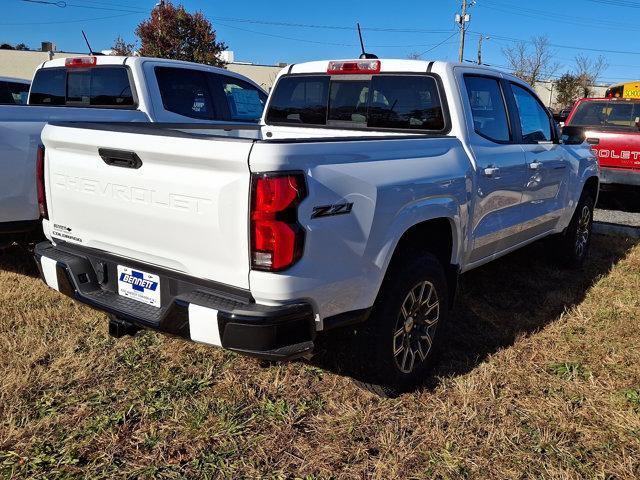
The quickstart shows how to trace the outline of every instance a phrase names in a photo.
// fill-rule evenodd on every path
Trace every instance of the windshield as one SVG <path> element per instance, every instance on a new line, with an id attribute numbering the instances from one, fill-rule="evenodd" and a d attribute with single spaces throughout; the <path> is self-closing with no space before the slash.
<path id="1" fill-rule="evenodd" d="M 629 129 L 638 130 L 636 125 L 640 120 L 640 102 L 623 101 L 613 100 L 603 100 L 601 101 L 587 101 L 579 104 L 570 122 L 570 125 L 578 126 L 601 127 L 611 129 Z"/>
<path id="2" fill-rule="evenodd" d="M 357 76 L 337 79 L 326 75 L 283 76 L 276 86 L 266 117 L 267 124 L 318 125 L 340 128 L 356 128 L 417 130 L 443 132 L 446 126 L 442 103 L 435 77 L 428 75 L 391 75 Z"/>

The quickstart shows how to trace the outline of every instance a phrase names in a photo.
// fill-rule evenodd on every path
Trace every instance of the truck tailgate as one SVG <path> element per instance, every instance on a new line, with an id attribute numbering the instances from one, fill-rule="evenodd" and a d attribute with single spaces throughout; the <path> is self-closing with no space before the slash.
<path id="1" fill-rule="evenodd" d="M 248 205 L 250 178 L 248 159 L 253 143 L 252 138 L 233 138 L 189 133 L 149 126 L 114 128 L 83 128 L 65 125 L 47 125 L 42 135 L 46 151 L 46 184 L 49 221 L 45 223 L 45 232 L 54 242 L 63 241 L 101 250 L 134 260 L 241 288 L 248 288 Z M 140 158 L 129 165 L 128 159 Z"/>

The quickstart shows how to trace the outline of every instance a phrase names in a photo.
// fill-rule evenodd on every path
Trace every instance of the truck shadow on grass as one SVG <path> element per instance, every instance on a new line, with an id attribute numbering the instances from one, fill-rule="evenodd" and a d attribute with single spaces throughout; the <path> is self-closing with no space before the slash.
<path id="1" fill-rule="evenodd" d="M 596 235 L 593 239 L 590 256 L 583 270 L 565 270 L 557 268 L 549 259 L 547 243 L 539 242 L 470 272 L 461 277 L 456 305 L 447 324 L 440 325 L 434 349 L 433 366 L 430 376 L 425 379 L 425 388 L 432 388 L 438 385 L 440 377 L 464 375 L 483 362 L 487 357 L 501 349 L 511 346 L 519 336 L 532 334 L 554 321 L 566 310 L 581 303 L 590 287 L 613 268 L 639 240 L 634 240 Z M 340 375 L 346 375 L 340 368 L 345 355 L 349 355 L 349 336 L 343 331 L 334 331 L 320 339 L 321 353 L 312 360 L 313 364 Z M 26 248 L 10 247 L 0 251 L 0 270 L 37 278 L 38 271 L 30 251 Z"/>
<path id="2" fill-rule="evenodd" d="M 16 246 L 9 246 L 4 248 L 0 248 L 0 271 L 10 272 L 32 277 L 37 279 L 39 276 L 38 269 L 34 260 L 32 251 L 26 247 Z"/>
<path id="3" fill-rule="evenodd" d="M 559 318 L 565 310 L 581 303 L 589 289 L 616 264 L 624 258 L 637 241 L 596 235 L 593 239 L 590 256 L 583 270 L 566 270 L 558 268 L 549 258 L 548 244 L 539 242 L 461 276 L 457 300 L 448 323 L 440 326 L 433 353 L 433 366 L 430 376 L 425 379 L 424 388 L 433 388 L 437 386 L 440 378 L 464 375 L 480 364 L 490 355 L 513 344 L 518 337 L 534 333 Z M 335 373 L 342 374 L 337 359 L 347 354 L 348 343 L 340 340 L 337 335 L 332 335 L 323 341 L 326 350 L 312 361 L 318 365 Z"/>

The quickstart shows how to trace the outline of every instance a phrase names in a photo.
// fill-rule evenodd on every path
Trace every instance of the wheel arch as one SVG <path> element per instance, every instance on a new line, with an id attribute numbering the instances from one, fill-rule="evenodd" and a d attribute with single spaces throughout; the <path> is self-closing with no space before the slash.
<path id="1" fill-rule="evenodd" d="M 402 234 L 395 245 L 389 259 L 382 283 L 397 262 L 405 260 L 408 253 L 425 252 L 433 254 L 441 263 L 446 275 L 449 294 L 449 303 L 452 307 L 455 296 L 460 268 L 458 262 L 459 237 L 457 223 L 453 217 L 441 216 L 420 221 L 407 227 Z"/>
<path id="2" fill-rule="evenodd" d="M 588 192 L 594 200 L 594 203 L 598 203 L 597 202 L 599 191 L 599 176 L 589 176 L 585 181 L 583 185 L 582 193 Z"/>

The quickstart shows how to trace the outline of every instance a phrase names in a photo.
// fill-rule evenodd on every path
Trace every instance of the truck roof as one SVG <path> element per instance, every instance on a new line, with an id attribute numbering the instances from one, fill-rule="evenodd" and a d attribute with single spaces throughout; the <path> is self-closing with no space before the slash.
<path id="1" fill-rule="evenodd" d="M 585 98 L 581 98 L 574 103 L 579 103 L 595 101 L 611 101 L 632 102 L 636 102 L 640 101 L 640 98 L 617 97 L 589 97 Z"/>
<path id="2" fill-rule="evenodd" d="M 46 61 L 39 66 L 36 71 L 43 68 L 56 68 L 65 67 L 65 63 L 68 58 L 81 58 L 94 57 L 96 61 L 95 65 L 99 66 L 104 65 L 126 65 L 130 66 L 147 61 L 151 61 L 172 66 L 200 70 L 217 73 L 249 82 L 262 89 L 258 84 L 244 76 L 223 68 L 192 62 L 177 60 L 152 57 L 101 55 L 79 55 L 75 57 L 59 58 Z"/>
<path id="3" fill-rule="evenodd" d="M 385 58 L 379 59 L 362 60 L 356 59 L 342 59 L 315 61 L 296 64 L 291 65 L 287 68 L 283 69 L 283 73 L 299 74 L 302 73 L 327 73 L 329 62 L 348 62 L 369 61 L 376 60 L 380 62 L 380 73 L 403 72 L 418 73 L 422 73 L 433 70 L 441 71 L 458 67 L 472 68 L 511 77 L 510 75 L 488 66 L 466 63 L 441 61 L 417 60 Z"/>

